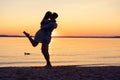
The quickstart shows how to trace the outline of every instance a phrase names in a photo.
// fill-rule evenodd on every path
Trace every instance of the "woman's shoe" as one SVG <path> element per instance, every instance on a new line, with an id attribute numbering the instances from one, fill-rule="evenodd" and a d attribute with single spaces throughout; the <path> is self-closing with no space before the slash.
<path id="1" fill-rule="evenodd" d="M 30 37 L 30 35 L 26 32 L 24 30 L 23 34 L 24 33 L 26 37 Z"/>

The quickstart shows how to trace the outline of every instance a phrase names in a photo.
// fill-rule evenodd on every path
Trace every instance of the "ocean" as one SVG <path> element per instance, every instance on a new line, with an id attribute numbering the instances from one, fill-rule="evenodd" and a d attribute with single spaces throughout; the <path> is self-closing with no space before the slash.
<path id="1" fill-rule="evenodd" d="M 86 66 L 120 66 L 120 39 L 118 38 L 52 38 L 52 40 L 49 47 L 50 57 L 51 62 L 53 66 L 77 65 Z M 41 52 L 41 44 L 40 44 L 36 47 L 32 47 L 32 46 L 27 38 L 23 37 L 0 37 L 0 67 L 17 66 L 44 66 L 46 63 L 44 58 Z M 26 55 L 23 53 L 30 53 L 30 55 Z"/>

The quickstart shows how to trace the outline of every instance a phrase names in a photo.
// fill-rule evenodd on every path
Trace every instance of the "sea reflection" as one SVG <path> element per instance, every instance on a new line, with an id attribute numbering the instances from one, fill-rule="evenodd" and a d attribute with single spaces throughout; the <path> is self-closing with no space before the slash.
<path id="1" fill-rule="evenodd" d="M 50 44 L 50 53 L 51 61 L 53 66 L 60 65 L 93 65 L 91 64 L 98 65 L 120 65 L 120 39 L 110 38 L 53 38 Z M 0 67 L 5 66 L 43 66 L 45 65 L 45 61 L 40 49 L 41 49 L 41 44 L 40 44 L 36 47 L 35 48 L 33 47 L 32 46 L 26 38 L 16 38 L 8 37 L 10 38 L 3 37 L 5 38 L 0 38 Z M 27 52 L 31 54 L 26 56 L 25 57 L 24 53 Z"/>

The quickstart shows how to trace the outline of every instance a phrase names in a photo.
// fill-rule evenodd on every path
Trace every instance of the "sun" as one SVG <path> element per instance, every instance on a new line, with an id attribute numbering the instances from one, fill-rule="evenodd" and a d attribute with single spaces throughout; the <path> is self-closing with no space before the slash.
<path id="1" fill-rule="evenodd" d="M 58 33 L 55 31 L 53 31 L 52 36 L 58 36 Z"/>

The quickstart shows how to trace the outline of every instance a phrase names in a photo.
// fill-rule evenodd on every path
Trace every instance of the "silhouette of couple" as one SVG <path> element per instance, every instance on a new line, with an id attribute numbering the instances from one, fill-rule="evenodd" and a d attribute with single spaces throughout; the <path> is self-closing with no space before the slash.
<path id="1" fill-rule="evenodd" d="M 53 13 L 49 11 L 47 11 L 44 17 L 43 18 L 43 19 L 40 24 L 41 24 L 41 28 L 36 32 L 34 39 L 33 40 L 29 33 L 25 32 L 26 31 L 23 32 L 27 38 L 28 38 L 34 48 L 35 47 L 40 43 L 42 43 L 42 45 L 41 50 L 43 54 L 46 61 L 46 66 L 44 67 L 52 67 L 51 63 L 50 62 L 50 57 L 48 49 L 49 51 L 49 44 L 51 41 L 51 36 L 52 32 L 56 27 L 57 29 L 57 24 L 55 19 L 59 16 L 58 15 L 57 13 Z"/>

